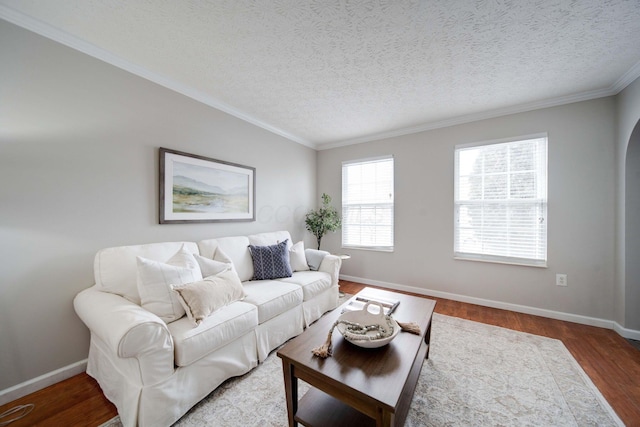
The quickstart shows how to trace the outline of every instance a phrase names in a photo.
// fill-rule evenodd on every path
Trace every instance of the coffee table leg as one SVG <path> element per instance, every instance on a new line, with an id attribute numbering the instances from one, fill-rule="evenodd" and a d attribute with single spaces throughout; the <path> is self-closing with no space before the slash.
<path id="1" fill-rule="evenodd" d="M 381 408 L 379 408 L 378 413 L 378 415 L 376 421 L 376 427 L 389 427 L 394 426 L 395 419 L 395 415 L 392 413 Z"/>
<path id="2" fill-rule="evenodd" d="M 295 427 L 299 424 L 295 421 L 294 417 L 297 411 L 298 399 L 298 381 L 293 372 L 294 366 L 283 359 L 283 370 L 285 385 L 285 389 L 287 409 L 289 425 L 291 427 Z"/>
<path id="3" fill-rule="evenodd" d="M 425 356 L 425 360 L 429 358 L 430 344 L 431 330 L 431 326 L 432 322 L 430 321 L 433 319 L 430 319 L 429 322 L 425 336 L 425 342 L 427 345 L 427 351 Z"/>

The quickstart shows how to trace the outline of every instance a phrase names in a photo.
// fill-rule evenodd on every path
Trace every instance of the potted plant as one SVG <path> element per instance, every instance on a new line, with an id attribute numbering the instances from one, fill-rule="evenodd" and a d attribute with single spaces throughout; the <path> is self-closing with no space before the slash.
<path id="1" fill-rule="evenodd" d="M 320 250 L 321 241 L 322 237 L 328 232 L 334 232 L 341 227 L 341 219 L 336 209 L 332 206 L 330 206 L 331 201 L 331 197 L 325 193 L 322 193 L 322 199 L 323 203 L 321 208 L 308 212 L 305 217 L 306 229 L 316 237 L 317 241 L 317 249 Z"/>

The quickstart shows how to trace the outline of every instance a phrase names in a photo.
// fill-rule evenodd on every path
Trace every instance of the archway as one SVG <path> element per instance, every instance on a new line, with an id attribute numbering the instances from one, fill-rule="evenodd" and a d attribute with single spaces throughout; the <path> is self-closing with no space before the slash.
<path id="1" fill-rule="evenodd" d="M 640 330 L 640 119 L 632 132 L 627 148 L 625 171 L 625 327 L 634 330 Z"/>

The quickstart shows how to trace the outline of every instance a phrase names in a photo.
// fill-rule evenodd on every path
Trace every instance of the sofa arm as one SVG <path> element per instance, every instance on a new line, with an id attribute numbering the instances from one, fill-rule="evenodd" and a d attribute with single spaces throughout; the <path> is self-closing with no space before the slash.
<path id="1" fill-rule="evenodd" d="M 138 359 L 141 380 L 143 384 L 154 384 L 166 378 L 174 372 L 174 353 L 172 337 L 165 323 L 154 314 L 120 296 L 98 290 L 95 286 L 79 293 L 74 300 L 75 311 L 91 332 L 92 336 L 96 336 L 107 348 L 109 358 L 134 358 Z"/>
<path id="2" fill-rule="evenodd" d="M 324 257 L 318 269 L 318 271 L 326 272 L 330 274 L 332 282 L 332 285 L 337 286 L 339 282 L 339 274 L 342 261 L 340 257 L 333 255 L 329 254 Z"/>

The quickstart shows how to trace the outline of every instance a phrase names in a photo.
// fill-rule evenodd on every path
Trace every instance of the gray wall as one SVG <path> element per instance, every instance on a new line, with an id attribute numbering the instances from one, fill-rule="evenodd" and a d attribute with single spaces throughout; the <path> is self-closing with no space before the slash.
<path id="1" fill-rule="evenodd" d="M 297 239 L 305 238 L 312 244 L 312 236 L 304 231 L 303 214 L 316 204 L 316 152 L 59 44 L 0 20 L 0 233 L 0 390 L 87 358 L 89 333 L 72 308 L 74 294 L 93 284 L 93 255 L 102 247 L 179 240 L 190 240 L 286 229 Z M 158 150 L 161 146 L 255 167 L 257 179 L 257 218 L 256 222 L 173 225 L 158 225 Z"/>
<path id="2" fill-rule="evenodd" d="M 334 206 L 341 206 L 341 161 L 393 153 L 396 160 L 396 250 L 392 253 L 350 250 L 352 258 L 343 264 L 342 274 L 427 291 L 437 291 L 613 320 L 632 329 L 640 329 L 640 282 L 625 280 L 625 230 L 624 225 L 627 145 L 640 115 L 640 80 L 633 83 L 618 96 L 530 112 L 352 146 L 316 152 L 1 20 L 0 25 L 0 260 L 0 391 L 86 358 L 89 333 L 71 308 L 74 295 L 93 283 L 92 265 L 94 253 L 102 247 L 172 240 L 188 240 L 287 229 L 311 247 L 315 239 L 303 230 L 304 212 L 317 204 L 316 195 L 327 191 L 334 199 Z M 549 132 L 549 267 L 545 269 L 453 260 L 453 145 L 544 132 Z M 257 167 L 257 222 L 174 225 L 158 225 L 158 150 L 161 146 Z M 323 249 L 341 252 L 338 232 L 323 238 Z M 555 285 L 555 273 L 568 273 L 569 287 L 560 288 Z M 627 265 L 637 258 L 638 248 L 626 252 Z"/>
<path id="3" fill-rule="evenodd" d="M 618 126 L 617 150 L 618 192 L 617 251 L 618 250 L 616 290 L 616 318 L 625 328 L 639 330 L 640 326 L 640 255 L 640 79 L 637 79 L 617 96 Z"/>
<path id="4" fill-rule="evenodd" d="M 332 196 L 337 206 L 341 203 L 341 161 L 391 153 L 395 158 L 395 251 L 391 253 L 349 250 L 352 258 L 344 262 L 341 274 L 413 288 L 419 291 L 436 291 L 610 320 L 614 314 L 615 249 L 615 133 L 615 99 L 611 97 L 518 114 L 373 142 L 321 151 L 318 155 L 318 193 L 326 192 Z M 454 145 L 519 136 L 548 131 L 549 184 L 548 199 L 548 269 L 457 260 L 453 260 L 453 201 Z M 326 249 L 340 251 L 340 237 L 339 233 L 326 237 Z M 568 287 L 556 287 L 555 273 L 568 273 Z"/>

